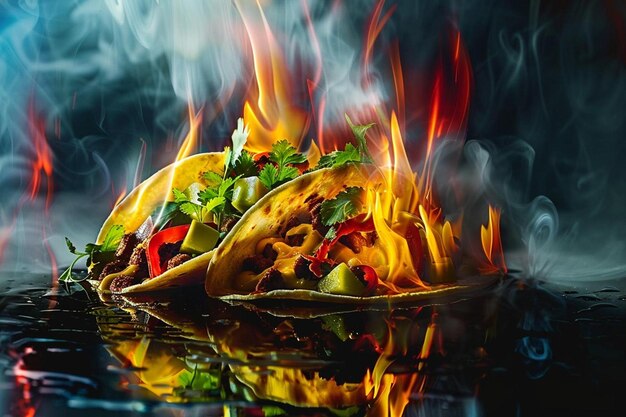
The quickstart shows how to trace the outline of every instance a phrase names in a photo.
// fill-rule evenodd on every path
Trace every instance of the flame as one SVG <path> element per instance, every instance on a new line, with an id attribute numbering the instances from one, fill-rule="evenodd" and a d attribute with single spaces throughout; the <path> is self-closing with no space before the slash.
<path id="1" fill-rule="evenodd" d="M 424 391 L 427 377 L 422 371 L 425 362 L 430 356 L 433 344 L 439 332 L 435 321 L 437 315 L 433 313 L 431 321 L 425 331 L 420 352 L 417 358 L 419 362 L 417 371 L 404 374 L 394 374 L 387 371 L 397 357 L 405 357 L 407 352 L 406 342 L 410 336 L 411 331 L 420 330 L 415 322 L 408 320 L 406 324 L 399 320 L 394 320 L 393 324 L 388 322 L 389 335 L 382 354 L 378 359 L 371 373 L 366 373 L 365 384 L 365 389 L 373 398 L 373 403 L 369 414 L 377 416 L 402 416 L 405 409 L 415 392 L 420 393 Z"/>
<path id="2" fill-rule="evenodd" d="M 300 148 L 302 138 L 308 128 L 310 120 L 307 113 L 293 105 L 293 92 L 289 89 L 293 84 L 279 46 L 269 26 L 260 3 L 257 2 L 258 16 L 251 17 L 238 1 L 236 5 L 241 14 L 252 49 L 255 78 L 244 105 L 243 114 L 244 121 L 249 127 L 251 133 L 246 144 L 246 149 L 254 153 L 269 151 L 271 147 L 277 140 L 286 139 L 296 148 Z M 257 27 L 258 17 L 262 23 L 262 27 Z"/>
<path id="3" fill-rule="evenodd" d="M 407 121 L 406 98 L 414 95 L 413 91 L 405 91 L 405 79 L 397 43 L 390 48 L 390 65 L 395 95 L 394 108 L 388 109 L 376 99 L 365 109 L 354 109 L 361 120 L 366 112 L 376 126 L 368 132 L 368 144 L 378 171 L 370 183 L 364 184 L 366 212 L 373 222 L 380 241 L 376 246 L 376 269 L 382 285 L 392 294 L 427 287 L 424 281 L 443 283 L 454 279 L 459 266 L 454 263 L 460 261 L 461 224 L 446 219 L 433 191 L 434 171 L 434 154 L 438 143 L 445 138 L 464 139 L 472 80 L 469 59 L 458 28 L 452 27 L 446 53 L 442 54 L 432 76 L 432 89 L 428 106 L 421 121 L 425 127 L 420 136 L 410 141 L 423 144 L 421 151 L 408 153 L 405 142 Z M 340 135 L 341 129 L 325 133 L 324 111 L 326 103 L 324 94 L 315 102 L 314 94 L 322 76 L 322 55 L 308 10 L 305 2 L 305 23 L 308 27 L 317 66 L 312 77 L 303 87 L 296 84 L 277 39 L 266 18 L 261 2 L 247 3 L 236 0 L 235 4 L 244 24 L 247 40 L 251 47 L 254 77 L 247 92 L 242 117 L 251 131 L 245 146 L 250 153 L 268 152 L 276 141 L 285 139 L 298 148 L 303 148 L 303 137 L 309 130 L 311 115 L 295 104 L 301 102 L 295 92 L 307 90 L 316 118 L 319 148 L 312 141 L 309 150 L 309 159 L 312 163 L 320 158 L 320 153 L 340 149 L 346 138 Z M 370 68 L 377 40 L 396 9 L 395 4 L 385 10 L 385 0 L 378 0 L 368 22 L 362 56 L 362 85 L 367 90 L 372 84 Z M 489 241 L 484 230 L 481 235 L 488 262 L 480 271 L 484 273 L 500 273 L 506 270 L 503 259 L 498 227 L 493 224 L 494 214 L 490 211 Z M 197 145 L 197 132 L 201 119 L 189 105 L 190 130 L 181 147 L 177 160 L 190 154 Z M 352 265 L 359 260 L 345 260 Z"/>
<path id="4" fill-rule="evenodd" d="M 35 156 L 31 164 L 32 175 L 29 187 L 28 199 L 31 201 L 35 200 L 40 190 L 44 177 L 46 184 L 46 192 L 45 207 L 47 212 L 51 204 L 54 190 L 52 154 L 45 135 L 45 120 L 37 115 L 35 110 L 34 103 L 31 101 L 28 112 L 30 134 L 34 143 L 35 152 Z"/>
<path id="5" fill-rule="evenodd" d="M 195 113 L 191 101 L 188 105 L 189 131 L 182 143 L 177 154 L 175 161 L 179 161 L 188 156 L 197 152 L 199 141 L 199 128 L 202 122 L 202 117 L 201 112 Z"/>
<path id="6" fill-rule="evenodd" d="M 506 274 L 507 270 L 500 235 L 500 210 L 489 205 L 489 218 L 487 226 L 481 226 L 481 231 L 480 231 L 482 247 L 488 262 L 479 268 L 481 273 L 501 273 Z"/>
<path id="7" fill-rule="evenodd" d="M 116 206 L 123 200 L 127 193 L 127 188 L 125 187 L 124 186 L 118 195 L 112 207 L 113 208 Z"/>

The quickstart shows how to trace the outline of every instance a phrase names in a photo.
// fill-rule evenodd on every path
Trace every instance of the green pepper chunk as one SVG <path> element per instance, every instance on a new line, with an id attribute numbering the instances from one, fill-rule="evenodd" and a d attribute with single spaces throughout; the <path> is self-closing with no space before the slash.
<path id="1" fill-rule="evenodd" d="M 232 202 L 232 206 L 236 208 L 239 212 L 243 213 L 253 205 L 269 191 L 261 182 L 258 177 L 239 178 L 234 184 L 233 189 Z"/>
<path id="2" fill-rule="evenodd" d="M 191 254 L 200 254 L 208 252 L 214 248 L 219 238 L 219 232 L 215 229 L 203 223 L 193 220 L 180 248 L 180 252 Z"/>
<path id="3" fill-rule="evenodd" d="M 345 263 L 341 263 L 334 268 L 330 273 L 319 281 L 318 288 L 321 292 L 340 295 L 357 296 L 361 296 L 364 294 L 366 287 L 354 274 Z"/>

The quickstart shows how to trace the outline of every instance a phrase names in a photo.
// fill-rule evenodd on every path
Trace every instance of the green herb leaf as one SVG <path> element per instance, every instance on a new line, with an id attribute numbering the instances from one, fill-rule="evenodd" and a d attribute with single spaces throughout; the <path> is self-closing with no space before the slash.
<path id="1" fill-rule="evenodd" d="M 124 228 L 120 225 L 113 225 L 106 234 L 102 245 L 98 245 L 93 243 L 89 243 L 85 245 L 84 252 L 78 252 L 74 244 L 66 237 L 65 241 L 69 251 L 76 256 L 70 265 L 59 277 L 59 281 L 78 281 L 73 276 L 72 271 L 78 261 L 83 258 L 86 257 L 92 258 L 96 253 L 103 252 L 111 252 L 116 250 L 118 245 L 124 234 Z"/>
<path id="2" fill-rule="evenodd" d="M 68 248 L 69 252 L 73 254 L 77 254 L 76 252 L 76 248 L 70 240 L 66 237 L 65 236 L 65 241 L 66 245 Z"/>
<path id="3" fill-rule="evenodd" d="M 121 225 L 113 225 L 108 231 L 106 235 L 100 248 L 100 251 L 105 252 L 112 251 L 116 250 L 121 240 L 124 235 L 124 227 Z"/>
<path id="4" fill-rule="evenodd" d="M 337 151 L 335 151 L 328 154 L 324 155 L 319 159 L 318 163 L 314 169 L 316 170 L 318 169 L 331 167 L 332 166 L 334 162 L 334 158 L 335 154 Z"/>
<path id="5" fill-rule="evenodd" d="M 101 245 L 99 245 L 92 243 L 87 243 L 85 246 L 85 252 L 90 255 L 100 251 L 101 247 Z"/>
<path id="6" fill-rule="evenodd" d="M 359 213 L 363 204 L 361 200 L 361 194 L 363 189 L 359 187 L 350 187 L 340 193 L 333 199 L 322 202 L 320 214 L 322 219 L 322 223 L 327 226 L 331 226 L 335 224 L 343 222 Z"/>
<path id="7" fill-rule="evenodd" d="M 224 208 L 226 201 L 227 200 L 223 197 L 219 196 L 213 198 L 206 203 L 204 207 L 208 212 L 217 212 Z"/>
<path id="8" fill-rule="evenodd" d="M 199 201 L 204 205 L 205 204 L 210 200 L 218 196 L 218 187 L 215 187 L 207 188 L 199 192 L 198 197 Z"/>
<path id="9" fill-rule="evenodd" d="M 279 169 L 289 164 L 296 164 L 301 163 L 306 161 L 306 156 L 297 152 L 296 148 L 291 145 L 287 140 L 281 140 L 281 141 L 274 143 L 270 155 L 270 160 L 278 164 Z"/>
<path id="10" fill-rule="evenodd" d="M 276 165 L 270 163 L 266 164 L 259 174 L 260 181 L 269 189 L 275 188 L 277 186 L 290 180 L 297 178 L 299 174 L 299 170 L 295 167 L 290 165 L 302 163 L 306 161 L 306 156 L 297 152 L 296 148 L 292 146 L 286 139 L 273 144 L 269 159 Z"/>
<path id="11" fill-rule="evenodd" d="M 70 265 L 59 277 L 59 281 L 73 281 L 77 282 L 81 280 L 77 280 L 73 277 L 72 271 L 76 263 L 81 259 L 89 255 L 87 253 L 83 253 L 76 257 Z"/>
<path id="12" fill-rule="evenodd" d="M 202 222 L 204 217 L 204 207 L 200 205 L 194 203 L 188 202 L 183 202 L 178 206 L 179 211 L 183 213 L 200 222 Z"/>
<path id="13" fill-rule="evenodd" d="M 351 120 L 347 114 L 345 114 L 345 118 L 351 129 L 357 141 L 358 148 L 361 155 L 361 162 L 372 163 L 373 159 L 367 147 L 367 144 L 365 136 L 367 131 L 375 124 L 371 123 L 366 125 L 354 125 Z"/>
<path id="14" fill-rule="evenodd" d="M 172 191 L 174 196 L 174 202 L 177 203 L 181 203 L 188 202 L 189 200 L 188 196 L 183 192 L 178 189 L 174 188 Z"/>
<path id="15" fill-rule="evenodd" d="M 267 187 L 270 191 L 274 186 L 278 181 L 278 171 L 276 167 L 272 164 L 267 163 L 263 168 L 259 174 L 259 179 L 265 187 Z"/>
<path id="16" fill-rule="evenodd" d="M 246 177 L 257 176 L 259 172 L 254 160 L 253 156 L 248 152 L 244 150 L 239 157 L 235 162 L 233 166 L 233 170 L 235 174 L 242 177 Z"/>
<path id="17" fill-rule="evenodd" d="M 213 171 L 208 171 L 203 173 L 203 177 L 209 184 L 213 185 L 217 185 L 222 182 L 223 176 Z"/>
<path id="18" fill-rule="evenodd" d="M 229 200 L 232 199 L 232 188 L 234 184 L 241 176 L 238 176 L 234 178 L 230 177 L 224 179 L 220 184 L 218 188 L 218 196 L 228 198 Z"/>

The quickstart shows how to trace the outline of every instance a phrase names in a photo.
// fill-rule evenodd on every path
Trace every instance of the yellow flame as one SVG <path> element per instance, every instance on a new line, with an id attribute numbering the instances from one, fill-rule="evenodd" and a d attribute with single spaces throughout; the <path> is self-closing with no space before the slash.
<path id="1" fill-rule="evenodd" d="M 488 263 L 480 268 L 480 273 L 506 273 L 507 269 L 504 257 L 502 245 L 500 237 L 500 210 L 489 205 L 489 218 L 487 226 L 481 225 L 481 240 L 483 251 L 486 256 Z"/>
<path id="2" fill-rule="evenodd" d="M 202 118 L 201 113 L 195 114 L 193 107 L 190 102 L 188 106 L 189 131 L 182 143 L 180 147 L 177 155 L 175 160 L 179 161 L 184 158 L 197 152 L 198 148 L 199 128 L 202 122 Z"/>
<path id="3" fill-rule="evenodd" d="M 257 2 L 259 17 L 263 24 L 261 30 L 255 26 L 259 19 L 253 18 L 246 13 L 242 12 L 242 16 L 252 49 L 256 82 L 254 88 L 250 89 L 243 111 L 243 117 L 251 132 L 245 147 L 248 151 L 255 153 L 269 151 L 273 143 L 279 140 L 286 139 L 296 148 L 300 148 L 300 142 L 309 123 L 306 113 L 292 104 L 291 82 L 281 51 L 266 19 L 261 5 Z"/>

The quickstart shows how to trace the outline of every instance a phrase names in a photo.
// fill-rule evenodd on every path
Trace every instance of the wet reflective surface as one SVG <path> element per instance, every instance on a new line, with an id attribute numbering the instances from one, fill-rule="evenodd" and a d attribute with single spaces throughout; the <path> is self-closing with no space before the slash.
<path id="1" fill-rule="evenodd" d="M 354 415 L 465 416 L 620 415 L 622 391 L 626 383 L 626 298 L 619 282 L 575 288 L 511 279 L 463 299 L 451 297 L 401 309 L 346 311 L 299 305 L 232 305 L 205 298 L 201 290 L 180 292 L 158 300 L 146 297 L 102 302 L 96 294 L 78 284 L 51 287 L 42 276 L 23 276 L 3 285 L 0 307 L 0 364 L 3 370 L 0 404 L 4 416 L 111 416 L 115 415 L 192 416 Z"/>

